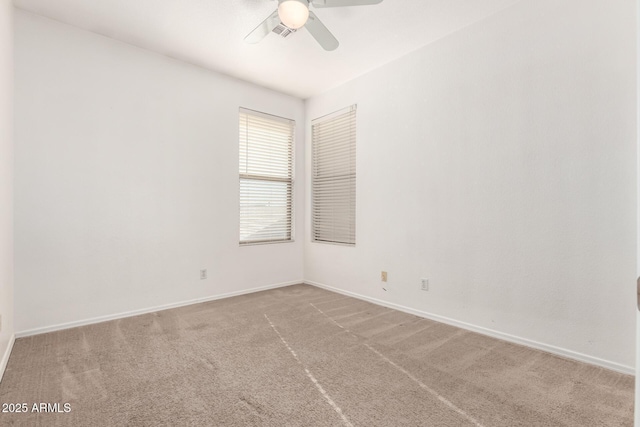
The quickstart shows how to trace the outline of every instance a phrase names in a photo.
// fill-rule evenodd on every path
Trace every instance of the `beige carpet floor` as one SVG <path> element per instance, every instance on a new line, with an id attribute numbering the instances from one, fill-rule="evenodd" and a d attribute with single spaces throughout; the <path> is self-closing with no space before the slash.
<path id="1" fill-rule="evenodd" d="M 0 425 L 51 426 L 430 426 L 580 426 L 632 426 L 634 377 L 526 348 L 305 285 L 298 285 L 56 332 L 16 340 L 0 389 L 0 403 L 28 403 L 29 412 L 16 414 L 0 413 Z M 33 403 L 68 403 L 70 413 L 31 413 Z"/>

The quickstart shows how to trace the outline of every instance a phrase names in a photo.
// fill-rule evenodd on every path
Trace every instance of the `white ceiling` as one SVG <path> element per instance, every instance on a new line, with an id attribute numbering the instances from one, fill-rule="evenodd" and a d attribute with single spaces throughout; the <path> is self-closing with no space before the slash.
<path id="1" fill-rule="evenodd" d="M 270 33 L 261 43 L 254 45 L 246 44 L 242 39 L 277 8 L 277 0 L 15 0 L 14 4 L 20 8 L 137 46 L 305 99 L 328 90 L 462 28 L 487 17 L 520 0 L 385 0 L 379 5 L 335 8 L 311 8 L 341 43 L 338 49 L 332 52 L 324 51 L 304 29 L 286 38 Z"/>

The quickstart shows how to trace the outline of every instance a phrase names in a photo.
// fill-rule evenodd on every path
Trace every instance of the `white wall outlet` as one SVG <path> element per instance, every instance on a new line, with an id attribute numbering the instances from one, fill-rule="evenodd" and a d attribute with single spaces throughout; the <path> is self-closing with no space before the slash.
<path id="1" fill-rule="evenodd" d="M 206 269 L 202 269 L 201 271 L 200 269 L 200 279 L 202 280 L 207 279 L 207 271 Z"/>
<path id="2" fill-rule="evenodd" d="M 381 281 L 383 282 L 387 282 L 387 273 L 386 271 L 382 271 L 381 274 Z"/>
<path id="3" fill-rule="evenodd" d="M 425 278 L 422 278 L 421 281 L 421 290 L 424 291 L 429 291 L 429 279 Z"/>

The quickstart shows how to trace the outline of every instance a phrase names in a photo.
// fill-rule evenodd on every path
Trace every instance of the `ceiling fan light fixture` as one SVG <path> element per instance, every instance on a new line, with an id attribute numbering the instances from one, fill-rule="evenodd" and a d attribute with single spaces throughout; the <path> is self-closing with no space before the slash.
<path id="1" fill-rule="evenodd" d="M 309 6 L 307 1 L 303 0 L 285 0 L 279 2 L 278 9 L 278 15 L 283 24 L 288 27 L 296 30 L 304 26 L 308 19 L 309 15 Z"/>

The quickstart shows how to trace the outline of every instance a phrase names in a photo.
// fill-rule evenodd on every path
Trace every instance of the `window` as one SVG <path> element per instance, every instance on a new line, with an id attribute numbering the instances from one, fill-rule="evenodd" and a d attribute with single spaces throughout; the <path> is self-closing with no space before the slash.
<path id="1" fill-rule="evenodd" d="M 293 153 L 294 121 L 241 108 L 239 114 L 239 170 L 240 192 L 240 245 L 248 244 L 291 241 L 292 235 Z"/>
<path id="2" fill-rule="evenodd" d="M 355 166 L 356 146 L 356 105 L 347 108 L 315 120 L 312 124 L 312 241 L 321 242 L 355 245 L 356 170 Z"/>

